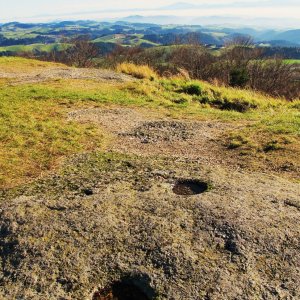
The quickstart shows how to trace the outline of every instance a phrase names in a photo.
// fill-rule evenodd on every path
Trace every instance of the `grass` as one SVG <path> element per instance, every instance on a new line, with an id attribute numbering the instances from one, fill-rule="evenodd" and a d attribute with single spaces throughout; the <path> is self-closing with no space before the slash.
<path id="1" fill-rule="evenodd" d="M 178 79 L 157 79 L 151 80 L 145 79 L 138 82 L 126 83 L 101 83 L 91 80 L 51 80 L 47 82 L 32 84 L 18 84 L 14 87 L 5 79 L 0 79 L 0 187 L 11 187 L 32 179 L 59 166 L 60 161 L 69 155 L 104 148 L 109 137 L 97 127 L 90 124 L 77 123 L 68 121 L 66 117 L 68 112 L 83 108 L 100 107 L 125 106 L 153 110 L 159 114 L 179 119 L 202 120 L 219 120 L 223 122 L 236 122 L 243 125 L 241 129 L 231 135 L 226 146 L 231 149 L 255 148 L 266 153 L 279 153 L 284 149 L 294 149 L 287 154 L 297 157 L 300 152 L 300 101 L 288 102 L 283 99 L 276 99 L 251 91 L 214 86 L 208 83 L 189 81 Z M 13 70 L 30 72 L 39 68 L 51 68 L 59 65 L 27 59 L 11 58 L 0 58 L 0 69 L 8 72 Z M 215 104 L 217 100 L 222 103 L 225 98 L 227 102 L 246 103 L 252 104 L 247 110 L 241 112 L 229 106 L 225 109 Z M 188 86 L 196 86 L 199 93 L 191 93 L 182 88 Z M 151 75 L 143 77 L 152 78 L 152 73 L 147 69 Z"/>
<path id="2" fill-rule="evenodd" d="M 153 79 L 157 77 L 157 75 L 153 69 L 147 65 L 137 65 L 130 63 L 120 63 L 116 68 L 117 71 L 120 72 L 130 75 L 131 75 L 139 79 Z"/>
<path id="3" fill-rule="evenodd" d="M 146 44 L 150 46 L 158 46 L 158 44 L 150 41 L 143 38 L 145 36 L 142 34 L 110 34 L 112 35 L 107 35 L 93 40 L 94 43 L 112 43 L 121 44 L 125 46 L 139 46 L 142 44 Z"/>
<path id="4" fill-rule="evenodd" d="M 16 52 L 28 52 L 37 51 L 46 52 L 50 52 L 55 49 L 56 49 L 59 51 L 64 49 L 69 46 L 66 44 L 57 43 L 53 43 L 51 44 L 38 44 L 22 45 L 18 45 L 10 46 L 0 47 L 0 52 L 4 52 L 6 51 L 18 53 Z"/>
<path id="5" fill-rule="evenodd" d="M 201 86 L 199 83 L 187 83 L 182 87 L 180 91 L 186 94 L 191 95 L 201 96 L 202 95 L 202 91 Z"/>
<path id="6" fill-rule="evenodd" d="M 241 134 L 232 134 L 229 139 L 227 147 L 229 148 L 227 149 L 236 149 L 246 145 L 249 145 L 250 141 L 249 140 L 245 135 Z"/>
<path id="7" fill-rule="evenodd" d="M 0 186 L 9 187 L 36 177 L 46 171 L 49 171 L 57 166 L 61 158 L 72 154 L 97 148 L 101 146 L 104 139 L 102 133 L 95 127 L 89 124 L 80 124 L 69 122 L 64 118 L 67 111 L 66 107 L 71 103 L 64 98 L 56 99 L 50 94 L 48 90 L 42 87 L 26 86 L 13 87 L 1 86 L 0 95 L 0 146 Z"/>
<path id="8" fill-rule="evenodd" d="M 284 60 L 286 62 L 284 63 L 291 64 L 300 64 L 300 59 L 288 59 Z"/>
<path id="9" fill-rule="evenodd" d="M 1 57 L 0 60 L 0 70 L 4 72 L 13 72 L 11 73 L 18 72 L 24 72 L 28 73 L 35 72 L 40 69 L 50 68 L 55 67 L 60 67 L 64 66 L 64 65 L 56 63 L 44 62 L 36 60 L 22 58 L 20 57 Z"/>
<path id="10" fill-rule="evenodd" d="M 263 149 L 266 152 L 278 150 L 282 149 L 282 147 L 278 140 L 273 140 L 271 141 L 266 144 L 265 145 Z"/>

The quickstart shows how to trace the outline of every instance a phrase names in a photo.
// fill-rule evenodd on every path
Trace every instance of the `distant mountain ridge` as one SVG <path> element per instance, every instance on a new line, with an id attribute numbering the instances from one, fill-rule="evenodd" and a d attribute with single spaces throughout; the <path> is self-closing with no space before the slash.
<path id="1" fill-rule="evenodd" d="M 300 47 L 300 29 L 282 31 L 271 29 L 265 30 L 261 30 L 250 27 L 241 27 L 212 25 L 214 26 L 190 25 L 161 25 L 153 23 L 151 17 L 131 16 L 120 21 L 114 22 L 80 21 L 66 21 L 47 23 L 26 23 L 12 22 L 0 25 L 0 46 L 5 47 L 5 46 L 59 43 L 63 37 L 69 38 L 81 35 L 89 35 L 92 40 L 97 40 L 97 43 L 123 43 L 126 45 L 140 45 L 144 47 L 151 47 L 158 45 L 172 44 L 176 39 L 176 35 L 179 35 L 182 40 L 186 40 L 186 35 L 190 33 L 196 33 L 197 40 L 204 44 L 221 46 L 229 38 L 233 35 L 238 34 L 251 35 L 257 44 L 287 47 Z M 121 40 L 113 36 L 119 34 L 123 36 Z M 163 21 L 164 16 L 156 17 Z M 176 24 L 176 19 L 174 18 L 174 24 Z M 177 4 L 182 6 L 182 3 Z"/>
<path id="2" fill-rule="evenodd" d="M 300 29 L 296 29 L 298 30 L 290 30 L 283 32 L 279 33 L 273 37 L 275 38 L 273 39 L 278 39 L 285 40 L 291 42 L 296 42 L 300 43 Z"/>

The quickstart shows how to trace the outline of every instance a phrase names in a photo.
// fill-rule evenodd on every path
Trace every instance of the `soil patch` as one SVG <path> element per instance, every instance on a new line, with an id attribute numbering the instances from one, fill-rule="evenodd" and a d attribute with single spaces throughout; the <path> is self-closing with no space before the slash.
<path id="1" fill-rule="evenodd" d="M 235 170 L 246 169 L 254 171 L 261 171 L 279 174 L 284 177 L 293 178 L 298 179 L 299 167 L 294 158 L 292 158 L 295 154 L 288 149 L 284 157 L 282 152 L 272 151 L 265 155 L 261 155 L 261 153 L 255 153 L 253 149 L 239 149 L 228 151 L 228 143 L 227 138 L 230 133 L 238 131 L 251 123 L 228 123 L 217 121 L 180 120 L 163 117 L 158 112 L 150 110 L 114 107 L 109 109 L 93 108 L 74 111 L 68 114 L 68 119 L 73 121 L 82 122 L 91 122 L 100 126 L 113 137 L 108 149 L 120 153 L 129 153 L 144 156 L 160 155 L 180 158 L 199 159 L 209 165 L 222 165 Z M 285 160 L 288 156 L 289 161 Z"/>
<path id="2" fill-rule="evenodd" d="M 141 125 L 136 128 L 132 133 L 128 133 L 125 135 L 134 137 L 138 139 L 144 143 L 152 143 L 160 141 L 170 142 L 178 140 L 187 140 L 191 138 L 193 134 L 185 123 L 174 121 L 151 121 L 149 122 L 145 122 Z"/>
<path id="3" fill-rule="evenodd" d="M 54 68 L 42 69 L 36 68 L 34 72 L 29 72 L 25 73 L 17 70 L 13 72 L 0 71 L 0 78 L 4 78 L 13 79 L 12 84 L 29 83 L 35 83 L 42 82 L 50 80 L 63 79 L 74 79 L 102 81 L 130 82 L 134 80 L 132 77 L 127 75 L 108 70 L 96 69 L 82 68 L 60 67 L 52 67 Z"/>

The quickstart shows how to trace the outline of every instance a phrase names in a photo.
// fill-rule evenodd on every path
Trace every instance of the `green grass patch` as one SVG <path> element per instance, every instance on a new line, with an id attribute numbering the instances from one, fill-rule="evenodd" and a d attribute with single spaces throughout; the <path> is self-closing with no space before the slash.
<path id="1" fill-rule="evenodd" d="M 56 167 L 60 159 L 68 155 L 100 147 L 104 138 L 101 132 L 94 126 L 90 124 L 80 124 L 73 122 L 67 122 L 66 115 L 67 111 L 65 105 L 72 103 L 64 97 L 57 100 L 51 92 L 41 87 L 26 86 L 12 87 L 2 87 L 0 91 L 0 168 L 0 186 L 4 187 L 9 187 L 37 176 Z"/>
<path id="2" fill-rule="evenodd" d="M 51 44 L 38 44 L 22 45 L 18 45 L 10 46 L 0 47 L 0 52 L 5 52 L 7 51 L 16 53 L 21 52 L 31 52 L 35 51 L 46 52 L 50 52 L 54 50 L 60 51 L 70 46 L 66 44 L 57 43 L 53 43 Z"/>
<path id="3" fill-rule="evenodd" d="M 228 143 L 227 145 L 228 149 L 236 149 L 246 145 L 248 145 L 250 144 L 250 140 L 244 135 L 240 133 L 238 134 L 232 134 L 229 138 Z"/>
<path id="4" fill-rule="evenodd" d="M 273 140 L 265 144 L 263 150 L 266 152 L 279 150 L 283 149 L 283 147 L 278 140 Z"/>
<path id="5" fill-rule="evenodd" d="M 300 66 L 300 59 L 287 59 L 283 61 L 286 63 L 289 64 L 299 64 Z"/>
<path id="6" fill-rule="evenodd" d="M 143 44 L 146 44 L 150 46 L 158 46 L 158 44 L 150 41 L 143 38 L 145 36 L 142 34 L 110 34 L 112 35 L 107 35 L 93 40 L 94 43 L 106 43 L 121 44 L 124 46 L 139 46 Z"/>

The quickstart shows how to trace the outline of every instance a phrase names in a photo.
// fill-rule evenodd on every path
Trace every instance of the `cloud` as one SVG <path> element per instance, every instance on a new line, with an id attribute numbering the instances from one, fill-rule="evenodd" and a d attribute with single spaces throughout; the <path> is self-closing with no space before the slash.
<path id="1" fill-rule="evenodd" d="M 98 0 L 54 0 L 50 1 L 30 0 L 25 1 L 17 0 L 10 1 L 4 0 L 0 0 L 0 23 L 8 21 L 21 21 L 30 22 L 49 21 L 57 19 L 96 19 L 119 18 L 137 14 L 144 16 L 156 16 L 169 15 L 194 18 L 199 17 L 219 16 L 226 17 L 236 17 L 239 21 L 242 19 L 257 18 L 274 19 L 274 23 L 276 23 L 275 19 L 280 18 L 280 26 L 290 26 L 291 19 L 294 25 L 300 27 L 300 21 L 294 23 L 294 19 L 299 19 L 300 11 L 300 4 L 299 0 L 288 0 L 284 1 L 280 0 L 208 0 L 189 0 L 185 2 L 197 6 L 192 8 L 187 5 L 185 10 L 183 4 L 179 5 L 177 10 L 175 6 L 167 7 L 177 2 L 173 0 L 150 0 L 146 1 L 134 0 L 112 0 L 108 1 Z M 158 9 L 164 7 L 164 9 Z"/>

